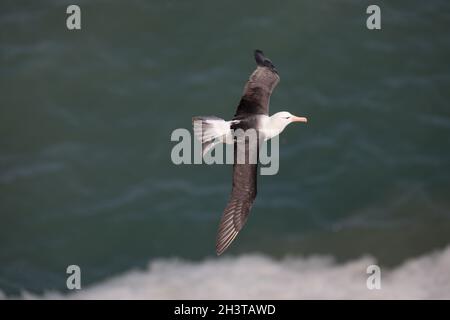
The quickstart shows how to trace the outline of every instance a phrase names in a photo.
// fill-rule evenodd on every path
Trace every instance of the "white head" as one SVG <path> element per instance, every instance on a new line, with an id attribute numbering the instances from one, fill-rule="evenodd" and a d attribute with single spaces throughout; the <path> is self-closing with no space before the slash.
<path id="1" fill-rule="evenodd" d="M 307 122 L 307 118 L 303 117 L 299 117 L 295 116 L 288 112 L 284 111 L 273 114 L 270 118 L 270 124 L 273 130 L 278 131 L 278 133 L 282 132 L 287 125 L 293 122 Z"/>

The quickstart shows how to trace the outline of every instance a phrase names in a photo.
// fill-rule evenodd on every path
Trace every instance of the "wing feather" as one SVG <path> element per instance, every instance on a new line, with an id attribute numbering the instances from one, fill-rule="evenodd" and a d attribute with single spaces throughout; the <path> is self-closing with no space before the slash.
<path id="1" fill-rule="evenodd" d="M 230 198 L 226 207 L 224 210 L 219 227 L 217 238 L 216 249 L 217 255 L 222 254 L 229 246 L 235 238 L 246 222 L 257 193 L 257 164 L 246 163 L 244 164 L 238 164 L 236 158 L 237 142 L 235 142 L 235 163 L 233 167 L 233 183 Z M 250 152 L 257 152 L 257 148 L 249 148 L 247 141 L 245 151 L 248 152 L 250 160 Z"/>
<path id="2" fill-rule="evenodd" d="M 257 63 L 257 68 L 251 75 L 244 88 L 244 91 L 235 114 L 235 118 L 245 115 L 252 114 L 263 114 L 268 115 L 269 109 L 270 97 L 274 89 L 279 82 L 280 78 L 275 67 L 270 60 L 263 55 L 262 51 L 256 49 L 255 54 L 255 59 Z"/>

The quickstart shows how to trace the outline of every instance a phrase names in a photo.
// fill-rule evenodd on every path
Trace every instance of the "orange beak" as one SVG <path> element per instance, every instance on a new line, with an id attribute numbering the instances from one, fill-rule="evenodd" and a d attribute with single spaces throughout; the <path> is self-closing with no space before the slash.
<path id="1" fill-rule="evenodd" d="M 292 122 L 305 122 L 305 123 L 307 122 L 307 118 L 305 117 L 299 117 L 296 116 L 292 117 L 291 123 Z"/>

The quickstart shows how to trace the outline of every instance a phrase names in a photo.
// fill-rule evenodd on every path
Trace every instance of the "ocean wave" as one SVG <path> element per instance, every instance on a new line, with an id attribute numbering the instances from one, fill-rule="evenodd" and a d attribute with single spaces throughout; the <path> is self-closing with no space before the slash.
<path id="1" fill-rule="evenodd" d="M 26 178 L 33 177 L 40 174 L 45 174 L 57 172 L 65 168 L 65 164 L 58 162 L 50 162 L 46 163 L 38 163 L 27 165 L 17 166 L 3 173 L 0 172 L 0 184 L 7 184 L 15 181 L 22 178 Z"/>
<path id="2" fill-rule="evenodd" d="M 405 261 L 402 265 L 392 269 L 381 268 L 381 289 L 368 290 L 366 283 L 369 276 L 366 272 L 368 266 L 377 262 L 369 256 L 339 264 L 335 262 L 332 257 L 321 256 L 305 258 L 299 257 L 288 257 L 278 260 L 259 255 L 247 255 L 236 257 L 225 257 L 218 259 L 210 259 L 200 262 L 189 262 L 176 259 L 162 259 L 151 262 L 145 271 L 131 271 L 108 280 L 82 289 L 74 293 L 68 294 L 49 292 L 41 296 L 23 292 L 20 298 L 27 299 L 317 299 L 450 299 L 450 246 L 443 250 Z M 7 297 L 0 292 L 0 297 Z"/>

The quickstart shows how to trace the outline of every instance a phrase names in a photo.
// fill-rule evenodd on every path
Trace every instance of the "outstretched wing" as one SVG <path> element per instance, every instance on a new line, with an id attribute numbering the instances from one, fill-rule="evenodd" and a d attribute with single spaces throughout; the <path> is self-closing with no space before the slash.
<path id="1" fill-rule="evenodd" d="M 254 164 L 250 162 L 251 157 L 257 155 L 258 150 L 257 143 L 254 144 L 254 148 L 249 147 L 249 142 L 245 142 L 245 151 L 249 158 L 243 164 L 239 164 L 237 160 L 237 154 L 238 150 L 237 146 L 238 142 L 235 142 L 235 160 L 233 168 L 233 181 L 231 195 L 227 205 L 224 211 L 220 222 L 216 246 L 217 255 L 221 254 L 225 251 L 235 238 L 246 222 L 257 193 L 257 160 Z"/>
<path id="2" fill-rule="evenodd" d="M 268 115 L 270 98 L 273 90 L 279 82 L 280 78 L 275 67 L 269 59 L 264 56 L 263 52 L 259 50 L 255 50 L 255 58 L 257 65 L 257 67 L 250 77 L 244 88 L 244 92 L 236 111 L 235 118 L 245 115 L 252 114 L 261 114 Z"/>

